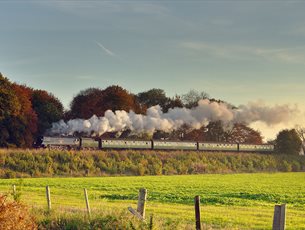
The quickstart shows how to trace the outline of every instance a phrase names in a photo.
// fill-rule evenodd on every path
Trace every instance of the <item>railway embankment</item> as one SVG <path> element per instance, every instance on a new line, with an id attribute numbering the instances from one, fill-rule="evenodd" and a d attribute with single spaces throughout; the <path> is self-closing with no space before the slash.
<path id="1" fill-rule="evenodd" d="M 0 178 L 41 177 L 71 177 L 94 176 L 147 175 L 184 175 L 195 174 L 218 173 L 244 173 L 267 172 L 296 172 L 305 171 L 305 157 L 301 156 L 274 154 L 244 153 L 205 152 L 187 151 L 169 151 L 127 150 L 91 151 L 87 150 L 81 151 L 53 150 L 31 150 L 9 149 L 2 149 L 0 152 Z"/>

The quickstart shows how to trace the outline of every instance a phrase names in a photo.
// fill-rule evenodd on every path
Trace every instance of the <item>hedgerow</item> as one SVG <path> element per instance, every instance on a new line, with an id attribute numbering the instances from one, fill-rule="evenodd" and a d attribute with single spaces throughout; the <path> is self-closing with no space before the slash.
<path id="1" fill-rule="evenodd" d="M 243 153 L 213 153 L 173 151 L 150 151 L 146 150 L 140 151 L 131 150 L 117 151 L 113 150 L 109 151 L 78 151 L 48 150 L 0 150 L 0 178 L 30 177 L 76 176 L 96 176 L 119 175 L 173 175 L 192 174 L 215 173 L 232 173 L 255 172 L 276 172 L 305 171 L 305 156 L 282 155 Z"/>

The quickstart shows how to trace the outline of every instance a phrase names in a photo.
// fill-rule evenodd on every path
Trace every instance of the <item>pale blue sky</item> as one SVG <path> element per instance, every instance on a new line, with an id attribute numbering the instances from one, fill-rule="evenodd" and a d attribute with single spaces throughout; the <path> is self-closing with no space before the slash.
<path id="1" fill-rule="evenodd" d="M 86 87 L 106 87 L 113 84 L 118 84 L 132 92 L 137 93 L 153 88 L 162 88 L 171 96 L 184 93 L 191 89 L 204 90 L 213 97 L 222 99 L 237 105 L 261 99 L 269 103 L 297 103 L 304 108 L 302 104 L 305 93 L 305 1 L 130 1 L 9 1 L 1 0 L 0 5 L 0 71 L 11 80 L 54 93 L 67 107 L 73 96 Z"/>

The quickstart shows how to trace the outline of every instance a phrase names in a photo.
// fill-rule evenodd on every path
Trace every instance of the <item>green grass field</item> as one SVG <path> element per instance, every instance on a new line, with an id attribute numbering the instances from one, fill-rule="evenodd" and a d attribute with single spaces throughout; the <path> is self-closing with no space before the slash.
<path id="1" fill-rule="evenodd" d="M 20 200 L 34 209 L 46 209 L 45 186 L 49 185 L 51 189 L 52 205 L 54 212 L 71 212 L 76 210 L 80 212 L 85 211 L 85 204 L 83 192 L 83 188 L 87 188 L 91 207 L 93 211 L 105 210 L 121 212 L 127 212 L 127 206 L 136 207 L 138 189 L 143 187 L 148 188 L 147 216 L 154 214 L 155 218 L 167 221 L 178 221 L 184 226 L 194 227 L 194 215 L 193 200 L 195 195 L 201 195 L 201 210 L 202 220 L 207 227 L 218 229 L 271 229 L 274 205 L 283 203 L 287 203 L 286 229 L 305 229 L 305 173 L 259 173 L 255 174 L 228 174 L 172 176 L 117 177 L 81 178 L 40 178 L 18 179 L 0 179 L 0 193 L 12 193 L 12 185 L 17 184 L 17 190 L 21 195 Z"/>

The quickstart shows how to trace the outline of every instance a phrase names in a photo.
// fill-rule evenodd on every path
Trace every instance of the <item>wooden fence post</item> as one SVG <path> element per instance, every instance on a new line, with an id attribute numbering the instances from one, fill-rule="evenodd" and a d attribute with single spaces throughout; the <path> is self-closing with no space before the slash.
<path id="1" fill-rule="evenodd" d="M 283 205 L 275 205 L 274 211 L 273 226 L 272 230 L 283 230 L 285 229 L 286 211 L 286 204 L 281 204 Z"/>
<path id="2" fill-rule="evenodd" d="M 91 213 L 88 197 L 87 190 L 88 189 L 84 188 L 84 193 L 86 204 L 87 212 L 90 219 Z"/>
<path id="3" fill-rule="evenodd" d="M 139 191 L 138 203 L 137 208 L 137 212 L 141 215 L 144 220 L 145 218 L 145 206 L 147 195 L 147 189 L 143 188 L 142 187 Z"/>
<path id="4" fill-rule="evenodd" d="M 200 196 L 195 196 L 194 200 L 195 202 L 195 212 L 196 226 L 196 230 L 201 230 L 200 212 Z"/>
<path id="5" fill-rule="evenodd" d="M 48 211 L 52 210 L 51 209 L 51 203 L 50 190 L 49 186 L 46 186 L 46 194 L 48 207 Z"/>
<path id="6" fill-rule="evenodd" d="M 135 210 L 131 207 L 128 207 L 128 210 L 135 216 L 139 219 L 143 221 L 145 221 L 145 219 L 143 219 L 143 217 Z"/>

